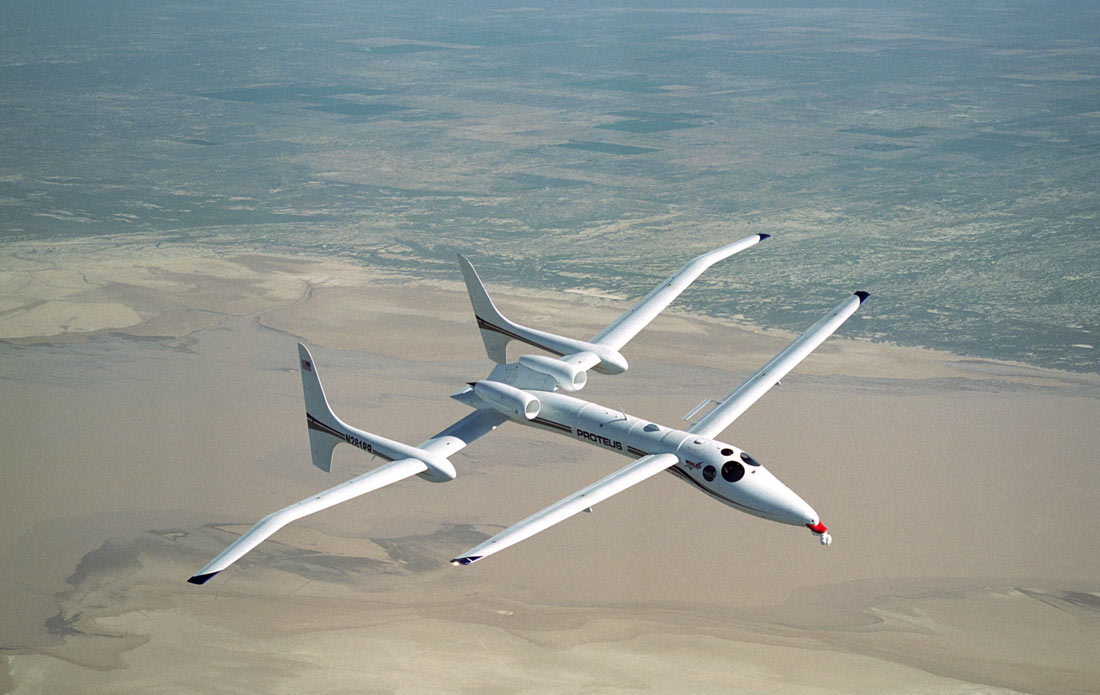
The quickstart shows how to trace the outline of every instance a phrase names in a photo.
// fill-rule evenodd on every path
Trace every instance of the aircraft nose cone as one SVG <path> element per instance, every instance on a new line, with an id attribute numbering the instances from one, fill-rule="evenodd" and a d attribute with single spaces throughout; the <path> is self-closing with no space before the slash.
<path id="1" fill-rule="evenodd" d="M 819 518 L 815 510 L 799 496 L 792 491 L 788 490 L 790 497 L 787 501 L 786 510 L 792 520 L 791 523 L 799 525 L 810 525 L 820 523 Z"/>
<path id="2" fill-rule="evenodd" d="M 771 475 L 765 486 L 764 496 L 768 507 L 776 519 L 784 523 L 800 526 L 810 526 L 819 523 L 819 518 L 815 510 L 796 493 L 776 478 Z"/>

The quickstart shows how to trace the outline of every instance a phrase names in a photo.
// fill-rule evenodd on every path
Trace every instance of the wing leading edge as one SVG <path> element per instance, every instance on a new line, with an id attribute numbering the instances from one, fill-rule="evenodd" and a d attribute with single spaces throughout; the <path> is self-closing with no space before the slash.
<path id="1" fill-rule="evenodd" d="M 488 357 L 499 364 L 507 364 L 506 345 L 513 340 L 529 344 L 552 353 L 569 365 L 584 370 L 591 368 L 606 374 L 617 374 L 626 371 L 628 364 L 619 351 L 686 289 L 709 267 L 768 238 L 768 234 L 756 234 L 700 255 L 692 259 L 600 332 L 590 341 L 577 340 L 520 325 L 504 317 L 492 301 L 472 264 L 461 254 L 458 258 Z"/>
<path id="2" fill-rule="evenodd" d="M 455 565 L 468 565 L 507 548 L 540 532 L 602 501 L 675 465 L 678 460 L 674 454 L 656 454 L 642 457 L 615 472 L 506 529 L 451 561 Z"/>
<path id="3" fill-rule="evenodd" d="M 711 438 L 715 438 L 833 333 L 852 315 L 869 296 L 867 292 L 857 291 L 808 329 L 727 396 L 687 431 Z"/>
<path id="4" fill-rule="evenodd" d="M 427 471 L 428 467 L 424 462 L 414 458 L 405 458 L 388 463 L 272 513 L 258 522 L 188 580 L 192 584 L 204 584 L 214 576 L 234 563 L 262 542 L 293 521 L 386 486 Z M 507 420 L 504 415 L 488 409 L 471 413 L 424 442 L 417 448 L 442 456 L 448 456 L 458 451 Z"/>
<path id="5" fill-rule="evenodd" d="M 591 339 L 591 343 L 619 350 L 642 330 L 704 272 L 710 267 L 720 261 L 749 248 L 770 237 L 768 234 L 756 234 L 695 257 L 683 266 L 628 310 Z"/>
<path id="6" fill-rule="evenodd" d="M 427 470 L 427 465 L 418 459 L 401 459 L 387 464 L 270 514 L 252 527 L 188 580 L 192 584 L 203 584 L 218 573 L 228 567 L 284 526 L 295 520 L 423 472 Z"/>

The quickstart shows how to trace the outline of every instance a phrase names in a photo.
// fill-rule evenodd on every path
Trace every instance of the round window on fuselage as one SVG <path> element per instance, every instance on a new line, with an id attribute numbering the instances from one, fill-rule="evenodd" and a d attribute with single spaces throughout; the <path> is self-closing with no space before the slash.
<path id="1" fill-rule="evenodd" d="M 731 483 L 737 482 L 744 476 L 745 470 L 741 463 L 732 460 L 724 463 L 721 472 L 723 479 Z"/>
<path id="2" fill-rule="evenodd" d="M 702 474 L 705 480 L 709 482 L 714 480 L 717 472 L 715 467 L 712 465 L 708 465 L 703 469 Z"/>

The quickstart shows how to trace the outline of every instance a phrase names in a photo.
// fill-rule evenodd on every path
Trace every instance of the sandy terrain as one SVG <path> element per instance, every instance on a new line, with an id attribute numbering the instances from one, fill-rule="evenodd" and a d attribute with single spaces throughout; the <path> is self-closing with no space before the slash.
<path id="1" fill-rule="evenodd" d="M 358 451 L 339 451 L 331 475 L 309 465 L 293 342 L 310 344 L 334 407 L 348 422 L 415 444 L 467 412 L 445 396 L 489 369 L 461 286 L 382 276 L 343 263 L 242 252 L 229 256 L 194 247 L 75 242 L 50 248 L 7 245 L 0 261 L 0 397 L 4 484 L 0 491 L 0 693 L 262 692 L 523 692 L 1100 693 L 1100 541 L 1098 537 L 1100 378 L 834 338 L 724 434 L 760 459 L 820 511 L 836 542 L 824 551 L 808 532 L 747 517 L 705 498 L 669 476 L 659 477 L 474 567 L 453 569 L 446 560 L 492 533 L 622 465 L 626 459 L 510 424 L 455 456 L 459 478 L 444 486 L 409 480 L 291 525 L 204 587 L 185 579 L 259 517 L 374 465 Z M 594 376 L 584 397 L 673 425 L 703 397 L 724 395 L 790 338 L 685 316 L 665 315 L 625 350 L 632 370 L 620 378 Z M 486 278 L 507 315 L 552 330 L 587 338 L 624 308 L 608 299 L 567 293 L 548 299 L 507 293 Z"/>

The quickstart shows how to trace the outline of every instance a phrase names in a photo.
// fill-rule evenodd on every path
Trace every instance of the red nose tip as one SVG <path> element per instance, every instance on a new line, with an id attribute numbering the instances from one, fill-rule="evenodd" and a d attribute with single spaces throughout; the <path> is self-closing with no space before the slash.
<path id="1" fill-rule="evenodd" d="M 805 525 L 813 532 L 817 534 L 825 534 L 827 530 L 825 525 L 819 521 L 819 522 L 813 525 L 809 524 Z"/>

